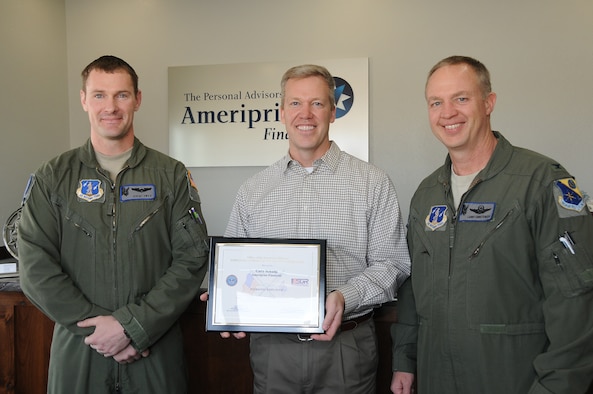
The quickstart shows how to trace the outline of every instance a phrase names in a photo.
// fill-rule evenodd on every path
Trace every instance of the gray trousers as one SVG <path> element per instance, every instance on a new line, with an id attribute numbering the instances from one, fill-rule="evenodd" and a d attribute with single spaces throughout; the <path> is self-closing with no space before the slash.
<path id="1" fill-rule="evenodd" d="M 250 341 L 250 360 L 254 375 L 254 394 L 341 394 L 373 394 L 376 390 L 376 373 L 378 364 L 377 343 L 374 321 L 370 319 L 351 330 L 337 333 L 333 340 L 328 342 L 318 341 L 300 341 L 296 334 L 279 334 L 275 333 L 251 334 Z"/>

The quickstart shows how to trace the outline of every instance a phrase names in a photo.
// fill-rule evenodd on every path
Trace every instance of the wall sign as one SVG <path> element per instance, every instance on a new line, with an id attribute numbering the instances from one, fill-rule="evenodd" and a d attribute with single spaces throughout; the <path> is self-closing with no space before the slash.
<path id="1" fill-rule="evenodd" d="M 287 69 L 300 63 L 255 63 L 251 64 L 233 64 L 169 67 L 168 75 L 170 155 L 181 161 L 188 167 L 252 166 L 268 166 L 286 154 L 288 149 L 288 137 L 280 118 L 280 80 Z M 336 82 L 336 121 L 330 126 L 330 139 L 335 140 L 341 149 L 368 162 L 368 58 L 354 58 L 301 63 L 323 64 L 332 74 Z"/>

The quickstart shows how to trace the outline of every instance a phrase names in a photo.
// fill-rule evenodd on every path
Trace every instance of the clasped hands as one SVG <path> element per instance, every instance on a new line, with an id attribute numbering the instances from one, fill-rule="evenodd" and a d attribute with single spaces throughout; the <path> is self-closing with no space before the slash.
<path id="1" fill-rule="evenodd" d="M 131 340 L 126 336 L 123 328 L 119 322 L 112 316 L 97 316 L 92 318 L 86 319 L 77 323 L 77 326 L 82 328 L 95 327 L 94 333 L 84 338 L 84 343 L 105 357 L 111 357 L 120 364 L 132 363 L 144 357 L 148 357 L 150 353 L 148 349 L 140 354 L 131 344 Z"/>

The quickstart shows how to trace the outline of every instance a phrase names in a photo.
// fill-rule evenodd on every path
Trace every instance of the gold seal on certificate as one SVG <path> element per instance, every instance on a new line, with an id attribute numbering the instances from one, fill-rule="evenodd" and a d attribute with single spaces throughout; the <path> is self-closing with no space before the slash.
<path id="1" fill-rule="evenodd" d="M 326 241 L 309 239 L 232 238 L 215 237 L 211 239 L 209 275 L 209 297 L 207 308 L 206 331 L 308 333 L 323 333 L 322 323 L 325 315 L 325 281 Z"/>

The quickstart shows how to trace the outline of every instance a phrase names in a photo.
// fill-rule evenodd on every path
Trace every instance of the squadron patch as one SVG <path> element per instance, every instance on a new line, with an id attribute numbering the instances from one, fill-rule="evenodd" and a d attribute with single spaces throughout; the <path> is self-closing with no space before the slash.
<path id="1" fill-rule="evenodd" d="M 559 214 L 561 218 L 583 215 L 588 215 L 587 211 L 583 209 L 586 204 L 584 200 L 583 195 L 573 178 L 564 178 L 554 182 L 554 196 L 556 201 Z"/>
<path id="2" fill-rule="evenodd" d="M 460 212 L 458 222 L 487 222 L 491 221 L 494 216 L 494 214 L 496 203 L 488 202 L 468 202 L 463 204 Z"/>
<path id="3" fill-rule="evenodd" d="M 156 200 L 156 186 L 153 184 L 133 184 L 131 185 L 124 185 L 120 187 L 120 201 L 125 202 L 129 201 L 146 200 Z"/>
<path id="4" fill-rule="evenodd" d="M 426 225 L 429 230 L 434 231 L 441 228 L 444 230 L 444 226 L 447 221 L 447 217 L 446 213 L 448 209 L 446 205 L 439 205 L 437 206 L 432 206 L 428 215 L 425 220 Z"/>
<path id="5" fill-rule="evenodd" d="M 80 201 L 89 202 L 97 201 L 98 202 L 104 202 L 104 189 L 102 186 L 102 181 L 95 179 L 83 179 L 79 181 L 79 185 L 76 191 L 76 194 Z"/>

